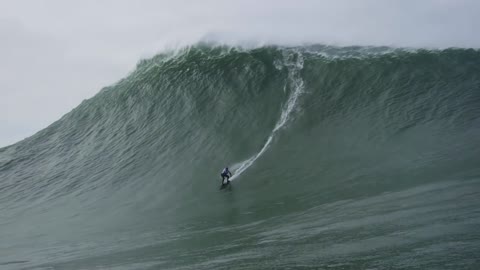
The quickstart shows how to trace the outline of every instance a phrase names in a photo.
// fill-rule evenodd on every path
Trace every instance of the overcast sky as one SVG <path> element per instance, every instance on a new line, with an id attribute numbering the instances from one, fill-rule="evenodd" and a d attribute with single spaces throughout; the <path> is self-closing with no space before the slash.
<path id="1" fill-rule="evenodd" d="M 162 1 L 84 0 L 79 1 L 57 0 L 11 0 L 0 0 L 0 147 L 8 145 L 31 135 L 47 126 L 78 105 L 83 99 L 90 98 L 102 88 L 122 78 L 132 70 L 139 59 L 149 57 L 167 47 L 183 46 L 204 39 L 215 40 L 235 45 L 246 43 L 262 44 L 269 43 L 297 45 L 307 42 L 340 45 L 382 45 L 439 48 L 450 47 L 480 47 L 480 1 L 474 0 L 353 0 L 311 1 L 293 0 L 289 1 L 275 0 Z"/>

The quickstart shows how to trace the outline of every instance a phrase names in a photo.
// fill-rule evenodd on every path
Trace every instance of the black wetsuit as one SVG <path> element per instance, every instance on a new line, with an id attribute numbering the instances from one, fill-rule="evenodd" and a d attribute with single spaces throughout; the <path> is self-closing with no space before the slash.
<path id="1" fill-rule="evenodd" d="M 227 182 L 231 181 L 228 179 L 230 178 L 232 174 L 231 173 L 228 169 L 229 168 L 225 168 L 222 172 L 221 174 L 222 180 L 222 184 L 224 184 L 225 177 L 226 179 L 227 177 Z"/>

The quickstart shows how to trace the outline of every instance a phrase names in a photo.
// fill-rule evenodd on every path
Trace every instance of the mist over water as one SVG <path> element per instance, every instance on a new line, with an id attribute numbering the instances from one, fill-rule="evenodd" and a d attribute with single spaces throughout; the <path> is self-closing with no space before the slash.
<path id="1" fill-rule="evenodd" d="M 0 149 L 0 267 L 7 269 L 277 269 L 298 268 L 327 269 L 477 269 L 480 249 L 480 168 L 480 51 L 471 49 L 407 50 L 384 47 L 336 47 L 320 45 L 289 47 L 274 46 L 251 49 L 198 44 L 141 61 L 129 76 L 106 88 L 42 131 L 14 145 Z M 220 170 L 228 164 L 235 175 L 230 189 L 220 190 Z"/>

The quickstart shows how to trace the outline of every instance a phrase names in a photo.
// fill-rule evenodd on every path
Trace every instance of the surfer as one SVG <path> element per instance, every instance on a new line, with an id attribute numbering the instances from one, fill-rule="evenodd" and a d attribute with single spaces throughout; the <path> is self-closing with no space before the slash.
<path id="1" fill-rule="evenodd" d="M 227 179 L 227 183 L 231 181 L 229 179 L 232 175 L 233 174 L 229 171 L 228 167 L 225 167 L 222 172 L 221 174 L 222 180 L 222 186 L 224 183 L 225 178 Z"/>

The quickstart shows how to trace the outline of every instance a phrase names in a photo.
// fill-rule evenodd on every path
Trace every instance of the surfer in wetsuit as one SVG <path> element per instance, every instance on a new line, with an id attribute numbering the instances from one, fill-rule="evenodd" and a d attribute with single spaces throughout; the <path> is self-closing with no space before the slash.
<path id="1" fill-rule="evenodd" d="M 225 178 L 227 178 L 227 183 L 231 181 L 229 179 L 232 175 L 233 174 L 229 171 L 228 167 L 225 167 L 222 172 L 221 174 L 222 180 L 222 186 L 224 183 Z"/>

